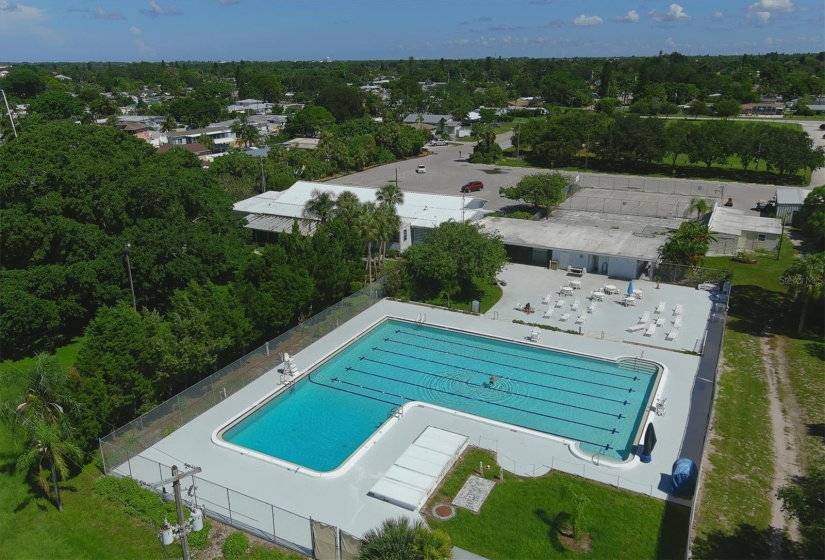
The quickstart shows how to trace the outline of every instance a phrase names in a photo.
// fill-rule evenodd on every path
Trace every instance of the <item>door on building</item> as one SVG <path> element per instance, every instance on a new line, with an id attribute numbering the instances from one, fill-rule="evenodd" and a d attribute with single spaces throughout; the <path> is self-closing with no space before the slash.
<path id="1" fill-rule="evenodd" d="M 591 273 L 598 273 L 599 269 L 599 256 L 597 255 L 591 255 L 590 258 L 590 265 L 588 268 L 588 272 Z"/>

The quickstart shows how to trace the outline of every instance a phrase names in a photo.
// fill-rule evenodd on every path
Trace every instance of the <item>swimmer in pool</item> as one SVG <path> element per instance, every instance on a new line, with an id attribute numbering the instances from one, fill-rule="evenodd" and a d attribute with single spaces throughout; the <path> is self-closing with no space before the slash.
<path id="1" fill-rule="evenodd" d="M 495 376 L 490 376 L 489 382 L 489 386 L 492 387 L 495 383 L 496 379 Z"/>

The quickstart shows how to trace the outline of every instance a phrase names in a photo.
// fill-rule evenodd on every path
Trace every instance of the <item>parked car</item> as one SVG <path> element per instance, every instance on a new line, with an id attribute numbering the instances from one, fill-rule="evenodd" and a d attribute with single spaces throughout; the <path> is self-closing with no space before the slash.
<path id="1" fill-rule="evenodd" d="M 479 191 L 483 189 L 483 183 L 480 181 L 471 181 L 461 187 L 460 192 L 464 193 L 471 192 Z"/>
<path id="2" fill-rule="evenodd" d="M 419 164 L 416 169 L 416 173 L 426 173 L 426 166 L 422 164 Z"/>
<path id="3" fill-rule="evenodd" d="M 819 124 L 819 129 L 821 130 L 825 130 L 825 124 L 821 124 L 820 126 Z"/>
<path id="4" fill-rule="evenodd" d="M 443 139 L 434 139 L 429 143 L 433 146 L 446 146 L 448 145 L 448 141 Z"/>

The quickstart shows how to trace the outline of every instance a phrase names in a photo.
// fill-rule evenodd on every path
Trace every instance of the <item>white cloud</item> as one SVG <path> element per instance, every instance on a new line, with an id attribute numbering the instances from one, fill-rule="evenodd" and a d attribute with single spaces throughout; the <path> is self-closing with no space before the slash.
<path id="1" fill-rule="evenodd" d="M 638 13 L 634 10 L 629 10 L 625 15 L 621 16 L 614 16 L 612 19 L 613 21 L 629 23 L 637 23 L 640 21 L 640 17 Z"/>
<path id="2" fill-rule="evenodd" d="M 760 0 L 748 6 L 748 10 L 753 12 L 776 11 L 793 11 L 794 7 L 792 0 Z"/>
<path id="3" fill-rule="evenodd" d="M 164 16 L 176 15 L 180 15 L 183 13 L 179 10 L 174 8 L 164 8 L 159 5 L 155 0 L 150 0 L 150 9 L 142 9 L 138 11 L 143 14 L 151 17 Z"/>
<path id="4" fill-rule="evenodd" d="M 685 13 L 683 8 L 680 4 L 672 3 L 666 13 L 662 13 L 651 10 L 648 15 L 653 20 L 662 22 L 665 21 L 677 21 L 690 19 L 689 15 Z"/>
<path id="5" fill-rule="evenodd" d="M 94 10 L 92 18 L 96 19 L 111 20 L 120 20 L 125 18 L 122 13 L 118 12 L 111 12 L 99 7 Z"/>
<path id="6" fill-rule="evenodd" d="M 675 45 L 673 38 L 669 37 L 664 41 L 665 46 L 669 48 L 673 48 Z"/>
<path id="7" fill-rule="evenodd" d="M 718 19 L 716 20 L 722 19 L 724 18 L 724 14 L 722 12 L 718 11 L 713 14 L 713 19 Z"/>
<path id="8" fill-rule="evenodd" d="M 136 45 L 140 54 L 148 57 L 153 58 L 157 57 L 156 50 L 148 45 L 144 42 L 142 37 L 142 33 L 140 29 L 134 26 L 130 27 L 130 31 L 134 37 Z"/>
<path id="9" fill-rule="evenodd" d="M 758 11 L 748 15 L 748 19 L 754 21 L 757 26 L 764 26 L 768 24 L 771 17 L 771 13 L 767 11 Z"/>
<path id="10" fill-rule="evenodd" d="M 600 25 L 603 23 L 603 19 L 598 16 L 587 16 L 582 14 L 573 19 L 573 24 L 576 26 L 591 26 Z"/>
<path id="11" fill-rule="evenodd" d="M 0 0 L 0 36 L 18 36 L 31 38 L 33 36 L 44 42 L 52 44 L 59 44 L 62 40 L 60 36 L 53 28 L 43 25 L 48 18 L 46 10 L 6 0 Z"/>

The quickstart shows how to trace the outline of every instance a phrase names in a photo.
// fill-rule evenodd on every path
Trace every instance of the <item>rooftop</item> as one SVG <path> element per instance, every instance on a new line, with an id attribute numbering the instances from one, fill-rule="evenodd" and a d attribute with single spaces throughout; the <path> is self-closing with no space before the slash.
<path id="1" fill-rule="evenodd" d="M 485 217 L 480 222 L 486 229 L 499 233 L 507 244 L 538 248 L 571 250 L 593 254 L 628 257 L 640 260 L 656 260 L 659 254 L 659 250 L 666 240 L 665 236 L 642 235 L 625 229 L 606 229 L 593 226 L 547 220 L 535 221 L 493 217 Z"/>
<path id="2" fill-rule="evenodd" d="M 776 193 L 777 205 L 781 204 L 786 205 L 801 205 L 804 203 L 805 199 L 812 191 L 811 189 L 804 189 L 793 187 L 778 187 Z"/>
<path id="3" fill-rule="evenodd" d="M 282 226 L 285 218 L 290 229 L 294 220 L 304 218 L 304 208 L 307 201 L 311 199 L 316 191 L 331 193 L 335 197 L 346 191 L 352 192 L 362 202 L 375 201 L 377 189 L 372 188 L 299 181 L 285 191 L 269 191 L 235 203 L 234 211 L 249 214 L 247 219 L 250 223 Z M 450 220 L 459 221 L 471 219 L 483 202 L 472 197 L 409 192 L 404 192 L 404 203 L 397 206 L 397 212 L 403 223 L 416 227 L 431 228 Z M 255 229 L 266 229 L 270 231 L 283 231 L 282 229 L 260 228 L 256 224 Z M 270 222 L 263 222 L 263 218 L 270 218 Z"/>
<path id="4" fill-rule="evenodd" d="M 782 233 L 782 220 L 775 218 L 766 218 L 749 215 L 745 215 L 743 210 L 724 207 L 716 207 L 711 216 L 708 226 L 711 232 L 739 236 L 744 231 L 749 231 L 779 235 Z"/>

